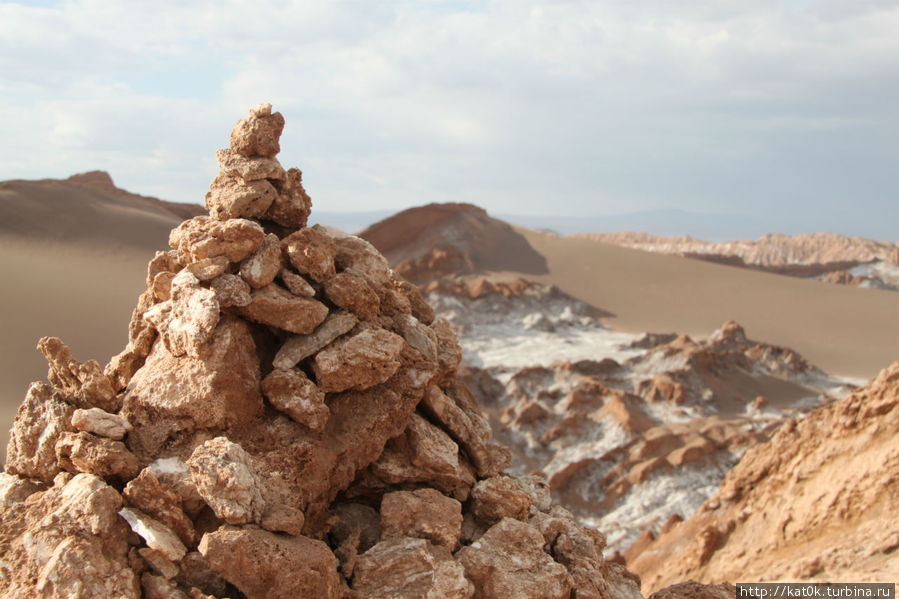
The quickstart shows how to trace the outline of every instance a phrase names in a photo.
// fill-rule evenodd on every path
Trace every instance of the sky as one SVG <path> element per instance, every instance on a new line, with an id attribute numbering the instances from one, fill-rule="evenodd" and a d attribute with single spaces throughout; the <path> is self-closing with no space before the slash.
<path id="1" fill-rule="evenodd" d="M 201 203 L 216 170 L 215 149 L 227 146 L 230 129 L 254 104 L 269 102 L 286 117 L 280 160 L 286 166 L 300 166 L 315 209 L 330 211 L 396 210 L 432 202 L 461 201 L 483 205 L 490 213 L 582 218 L 637 212 L 674 210 L 759 220 L 769 229 L 787 232 L 826 230 L 899 240 L 899 0 L 599 0 L 595 1 L 465 0 L 144 1 L 72 0 L 0 3 L 0 179 L 62 178 L 84 170 L 107 169 L 121 188 L 170 200 Z"/>

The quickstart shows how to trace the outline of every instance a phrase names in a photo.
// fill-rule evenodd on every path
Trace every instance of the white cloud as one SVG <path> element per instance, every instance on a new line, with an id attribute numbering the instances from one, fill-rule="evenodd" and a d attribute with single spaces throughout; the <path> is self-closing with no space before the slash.
<path id="1" fill-rule="evenodd" d="M 0 178 L 62 176 L 89 168 L 107 168 L 124 187 L 181 201 L 200 201 L 214 170 L 213 150 L 226 143 L 229 126 L 258 101 L 272 101 L 287 117 L 281 161 L 300 165 L 316 202 L 330 209 L 392 208 L 449 199 L 478 202 L 497 212 L 602 213 L 661 206 L 740 211 L 781 209 L 798 216 L 815 206 L 835 211 L 848 197 L 863 210 L 889 209 L 896 191 L 880 170 L 895 160 L 899 82 L 899 3 L 873 0 L 793 0 L 664 2 L 660 1 L 411 1 L 128 2 L 72 0 L 42 9 L 0 2 L 0 105 L 5 140 Z"/>

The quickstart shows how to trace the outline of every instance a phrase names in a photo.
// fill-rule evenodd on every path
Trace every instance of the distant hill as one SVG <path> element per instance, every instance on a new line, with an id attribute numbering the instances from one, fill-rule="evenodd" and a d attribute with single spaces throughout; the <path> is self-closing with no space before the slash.
<path id="1" fill-rule="evenodd" d="M 205 213 L 204 207 L 198 204 L 175 203 L 133 193 L 116 187 L 108 172 L 92 171 L 61 180 L 17 180 L 0 182 L 0 234 L 35 241 L 84 242 L 162 250 L 166 247 L 169 230 L 185 219 Z"/>
<path id="2" fill-rule="evenodd" d="M 397 271 L 411 281 L 419 283 L 450 274 L 464 274 L 493 271 L 512 271 L 524 274 L 538 275 L 548 273 L 545 258 L 533 249 L 526 239 L 507 223 L 490 217 L 484 209 L 469 204 L 450 203 L 446 204 L 432 204 L 406 210 L 372 225 L 360 232 L 359 236 L 369 241 L 385 255 Z"/>

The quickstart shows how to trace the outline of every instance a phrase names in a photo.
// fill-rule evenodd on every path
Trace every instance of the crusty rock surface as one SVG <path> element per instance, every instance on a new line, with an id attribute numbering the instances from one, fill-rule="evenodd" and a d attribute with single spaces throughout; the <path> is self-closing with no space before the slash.
<path id="1" fill-rule="evenodd" d="M 255 527 L 238 528 L 226 526 L 214 532 L 205 534 L 199 545 L 199 551 L 208 561 L 211 566 L 239 589 L 249 599 L 294 599 L 298 597 L 314 597 L 324 599 L 338 599 L 340 582 L 334 555 L 325 543 L 306 537 L 277 535 Z"/>
<path id="2" fill-rule="evenodd" d="M 405 343 L 402 337 L 392 332 L 380 329 L 366 329 L 358 334 L 335 342 L 321 351 L 315 356 L 312 366 L 319 385 L 325 392 L 336 392 L 352 389 L 362 390 L 387 381 L 401 365 L 399 358 Z"/>
<path id="3" fill-rule="evenodd" d="M 217 153 L 222 170 L 209 189 L 210 214 L 183 222 L 170 236 L 172 251 L 158 254 L 148 266 L 147 291 L 140 296 L 129 326 L 129 346 L 102 371 L 96 362 L 76 362 L 59 339 L 45 338 L 40 345 L 50 364 L 49 383 L 34 383 L 16 417 L 0 489 L 0 597 L 250 598 L 501 597 L 634 597 L 634 581 L 624 569 L 602 559 L 603 535 L 576 525 L 568 512 L 552 505 L 539 477 L 502 476 L 509 452 L 492 442 L 489 422 L 457 374 L 462 349 L 449 323 L 437 319 L 416 288 L 399 278 L 372 244 L 355 237 L 333 237 L 325 228 L 305 228 L 311 202 L 297 169 L 283 170 L 275 159 L 284 119 L 264 103 L 233 129 L 230 148 Z"/>

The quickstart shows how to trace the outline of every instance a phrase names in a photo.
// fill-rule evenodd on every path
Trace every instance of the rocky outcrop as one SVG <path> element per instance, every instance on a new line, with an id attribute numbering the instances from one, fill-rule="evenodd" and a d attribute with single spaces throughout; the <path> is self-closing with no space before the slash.
<path id="1" fill-rule="evenodd" d="M 482 209 L 469 204 L 449 203 L 429 205 L 406 210 L 372 225 L 358 234 L 372 243 L 390 262 L 401 276 L 416 284 L 424 284 L 447 275 L 462 275 L 490 271 L 511 271 L 532 274 L 544 274 L 548 272 L 546 259 L 536 251 L 522 235 L 509 225 L 491 217 Z"/>
<path id="2" fill-rule="evenodd" d="M 604 536 L 575 524 L 571 514 L 551 505 L 544 480 L 503 475 L 510 454 L 492 441 L 488 421 L 456 373 L 463 353 L 454 332 L 367 241 L 305 226 L 311 204 L 297 169 L 282 169 L 275 158 L 284 119 L 262 104 L 234 128 L 229 149 L 217 153 L 221 169 L 206 195 L 210 216 L 198 216 L 178 226 L 170 236 L 171 251 L 158 254 L 148 267 L 147 288 L 134 311 L 127 348 L 102 371 L 96 362 L 77 362 L 58 339 L 40 341 L 50 366 L 50 384 L 34 383 L 17 417 L 0 486 L 0 595 L 22 597 L 360 597 L 637 597 L 638 580 L 602 558 Z"/>
<path id="3" fill-rule="evenodd" d="M 691 579 L 710 582 L 723 580 L 860 581 L 892 580 L 899 571 L 899 538 L 895 530 L 899 484 L 899 455 L 894 438 L 899 421 L 899 362 L 882 372 L 865 387 L 832 404 L 818 408 L 803 419 L 788 419 L 767 442 L 749 448 L 715 493 L 693 517 L 666 530 L 659 538 L 645 545 L 627 565 L 642 575 L 645 590 L 654 590 L 678 580 Z"/>
<path id="4" fill-rule="evenodd" d="M 492 423 L 516 458 L 511 471 L 520 474 L 541 470 L 547 477 L 554 497 L 583 522 L 598 525 L 607 536 L 609 547 L 631 558 L 635 553 L 627 548 L 648 534 L 658 534 L 670 517 L 688 518 L 714 491 L 745 449 L 765 440 L 784 419 L 803 415 L 816 403 L 827 402 L 849 391 L 791 350 L 749 340 L 741 326 L 729 320 L 705 340 L 675 335 L 646 335 L 623 344 L 620 351 L 627 359 L 559 361 L 543 366 L 508 368 L 487 363 L 487 369 L 468 368 L 473 389 L 479 390 Z M 459 304 L 504 305 L 505 296 L 494 294 L 474 300 L 434 293 L 430 296 L 460 327 L 467 348 L 499 343 L 481 338 L 509 336 L 520 344 L 530 330 L 508 332 L 516 311 L 505 311 L 505 322 L 492 330 L 485 310 L 466 317 Z M 588 329 L 582 326 L 575 334 L 560 323 L 554 330 L 568 348 L 572 338 Z M 538 329 L 541 350 L 549 354 L 552 340 L 544 329 Z M 526 305 L 540 287 L 531 285 L 516 302 Z M 427 397 L 424 405 L 433 411 L 440 398 L 437 394 Z M 510 496 L 503 503 L 509 510 L 516 504 Z M 504 385 L 491 376 L 503 376 Z M 550 305 L 544 304 L 544 312 L 550 314 Z M 511 352 L 503 350 L 506 361 Z"/>

